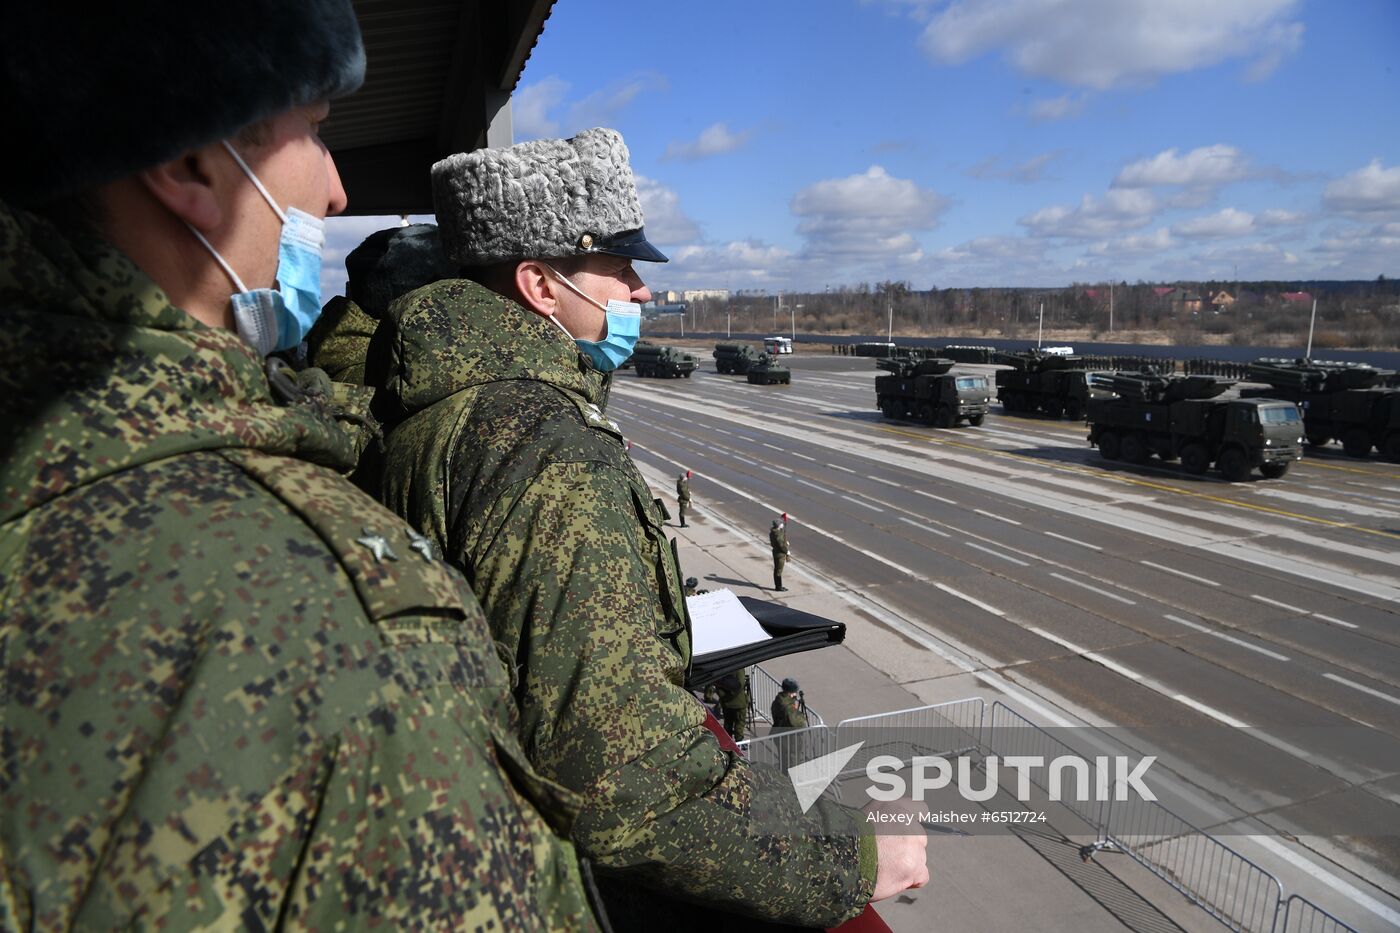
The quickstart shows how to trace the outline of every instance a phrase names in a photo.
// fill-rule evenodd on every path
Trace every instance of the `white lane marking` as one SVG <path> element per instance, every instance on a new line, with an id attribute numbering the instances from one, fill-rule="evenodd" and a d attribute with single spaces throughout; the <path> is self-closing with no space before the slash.
<path id="1" fill-rule="evenodd" d="M 708 429 L 718 433 L 723 434 L 729 436 L 734 436 L 734 433 L 730 431 L 715 427 Z"/>
<path id="2" fill-rule="evenodd" d="M 735 460 L 745 463 L 752 466 L 758 466 L 757 462 L 743 456 L 736 454 L 730 454 L 730 457 Z"/>
<path id="3" fill-rule="evenodd" d="M 1115 594 L 1102 589 L 1066 576 L 1058 573 L 1052 573 L 1049 575 L 1064 582 L 1095 592 L 1101 595 L 1128 605 L 1137 605 L 1135 601 Z"/>
<path id="4" fill-rule="evenodd" d="M 811 462 L 819 462 L 817 458 L 813 457 L 793 451 L 788 451 L 788 454 Z"/>
<path id="5" fill-rule="evenodd" d="M 1362 692 L 1400 706 L 1400 698 L 1374 689 L 1331 673 L 1324 673 L 1323 677 Z"/>
<path id="6" fill-rule="evenodd" d="M 781 468 L 777 468 L 766 465 L 760 465 L 760 468 L 767 471 L 787 478 L 792 477 L 792 471 L 786 470 Z"/>
<path id="7" fill-rule="evenodd" d="M 883 513 L 885 510 L 877 506 L 872 505 L 861 500 L 845 494 L 840 494 L 840 497 L 846 500 L 874 511 Z"/>
<path id="8" fill-rule="evenodd" d="M 946 538 L 952 538 L 951 534 L 928 526 L 922 523 L 900 515 L 899 520 L 915 527 L 923 531 L 937 535 Z"/>
<path id="9" fill-rule="evenodd" d="M 1238 638 L 1171 614 L 1165 614 L 1165 618 L 1195 630 L 1201 632 L 1280 661 L 1286 662 L 1291 660 L 1289 657 L 1250 643 L 1242 639 Z"/>
<path id="10" fill-rule="evenodd" d="M 1400 929 L 1400 912 L 1393 910 L 1337 876 L 1293 851 L 1270 836 L 1258 835 L 1247 837 L 1249 841 L 1290 863 L 1315 879 L 1336 891 L 1347 901 L 1363 908 L 1386 921 L 1393 928 Z"/>
<path id="11" fill-rule="evenodd" d="M 991 614 L 1001 617 L 1005 616 L 1004 612 L 990 605 L 940 582 L 934 582 L 935 587 L 955 597 L 971 604 Z"/>
<path id="12" fill-rule="evenodd" d="M 959 503 L 952 499 L 930 493 L 924 490 L 914 489 L 913 491 L 922 496 L 950 505 L 958 505 Z"/>
<path id="13" fill-rule="evenodd" d="M 1145 560 L 1138 561 L 1144 565 L 1158 570 L 1214 587 L 1219 587 L 1221 584 L 1215 581 L 1166 566 Z"/>
<path id="14" fill-rule="evenodd" d="M 1076 654 L 1101 665 L 1134 681 L 1142 681 L 1142 675 L 1096 652 L 1090 651 L 1076 644 L 1037 627 L 1027 626 L 1028 630 L 1033 632 L 1045 639 L 1066 648 Z"/>
<path id="15" fill-rule="evenodd" d="M 1023 523 L 1005 517 L 986 510 L 978 509 L 973 509 L 975 513 L 1013 525 L 1019 526 Z"/>
<path id="16" fill-rule="evenodd" d="M 852 474 L 857 476 L 857 471 L 835 464 L 826 464 L 829 468 Z"/>
<path id="17" fill-rule="evenodd" d="M 1095 551 L 1101 551 L 1102 547 L 1075 538 L 1051 532 L 1044 532 L 1045 535 Z"/>
<path id="18" fill-rule="evenodd" d="M 1207 705 L 1182 694 L 1173 694 L 1172 698 L 1191 708 L 1227 725 L 1238 728 L 1249 728 L 1247 724 Z"/>
<path id="19" fill-rule="evenodd" d="M 795 481 L 801 484 L 820 491 L 829 495 L 834 494 L 834 491 L 815 483 L 794 476 Z"/>
<path id="20" fill-rule="evenodd" d="M 881 483 L 890 486 L 903 489 L 906 484 L 889 480 L 872 475 L 868 475 L 866 479 Z"/>
<path id="21" fill-rule="evenodd" d="M 1343 627 L 1348 629 L 1355 630 L 1360 627 L 1355 624 L 1319 613 L 1313 613 L 1314 617 Z"/>
<path id="22" fill-rule="evenodd" d="M 962 544 L 1006 561 L 1025 567 L 1031 566 L 1029 563 L 1002 553 L 998 551 L 964 539 Z"/>
<path id="23" fill-rule="evenodd" d="M 1256 594 L 1251 594 L 1250 598 L 1263 603 L 1304 615 L 1310 615 L 1310 612 L 1301 608 Z"/>
<path id="24" fill-rule="evenodd" d="M 768 448 L 782 452 L 785 452 L 785 449 L 768 443 L 766 442 L 762 442 L 762 446 L 768 447 Z"/>

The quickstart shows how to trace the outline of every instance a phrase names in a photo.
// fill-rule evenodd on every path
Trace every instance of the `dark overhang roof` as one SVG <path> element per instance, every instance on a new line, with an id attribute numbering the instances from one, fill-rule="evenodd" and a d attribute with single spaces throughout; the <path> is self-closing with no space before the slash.
<path id="1" fill-rule="evenodd" d="M 509 119 L 497 119 L 502 108 L 506 106 L 555 0 L 354 0 L 369 61 L 364 87 L 352 97 L 336 102 L 320 133 L 334 157 L 349 197 L 349 214 L 432 213 L 429 172 L 432 163 L 448 155 L 485 146 L 494 120 L 491 145 L 509 144 Z"/>

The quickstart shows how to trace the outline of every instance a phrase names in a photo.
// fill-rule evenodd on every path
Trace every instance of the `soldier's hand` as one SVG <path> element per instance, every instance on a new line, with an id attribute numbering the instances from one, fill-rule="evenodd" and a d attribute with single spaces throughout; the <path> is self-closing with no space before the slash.
<path id="1" fill-rule="evenodd" d="M 929 882 L 927 863 L 927 834 L 920 831 L 909 835 L 882 835 L 876 837 L 878 857 L 878 870 L 872 901 L 878 901 L 893 896 L 911 888 L 921 888 Z"/>

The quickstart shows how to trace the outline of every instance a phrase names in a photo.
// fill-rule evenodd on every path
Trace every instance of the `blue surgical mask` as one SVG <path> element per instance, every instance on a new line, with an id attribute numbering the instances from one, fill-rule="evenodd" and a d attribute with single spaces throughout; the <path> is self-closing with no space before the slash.
<path id="1" fill-rule="evenodd" d="M 320 266 L 325 237 L 323 220 L 293 207 L 284 212 L 233 147 L 225 141 L 223 145 L 282 222 L 276 276 L 279 289 L 264 288 L 249 290 L 225 260 L 196 229 L 190 229 L 224 270 L 238 290 L 231 298 L 237 332 L 260 356 L 297 347 L 321 315 Z"/>
<path id="2" fill-rule="evenodd" d="M 602 342 L 573 338 L 554 314 L 550 316 L 557 326 L 572 338 L 579 350 L 587 356 L 598 371 L 605 373 L 613 371 L 630 357 L 640 336 L 641 304 L 611 299 L 604 305 L 587 295 L 566 277 L 546 264 L 560 282 L 584 299 L 605 312 L 607 332 Z"/>

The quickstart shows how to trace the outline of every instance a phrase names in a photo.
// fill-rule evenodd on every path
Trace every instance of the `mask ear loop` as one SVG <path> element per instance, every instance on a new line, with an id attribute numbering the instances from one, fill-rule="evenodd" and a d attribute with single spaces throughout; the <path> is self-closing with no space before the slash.
<path id="1" fill-rule="evenodd" d="M 206 249 L 232 281 L 239 293 L 246 293 L 248 290 L 241 279 L 227 262 L 199 231 L 190 224 L 185 224 L 190 231 Z"/>
<path id="2" fill-rule="evenodd" d="M 283 224 L 287 224 L 287 216 L 272 197 L 258 177 L 252 171 L 243 159 L 227 140 L 221 140 L 222 144 L 278 217 Z"/>

